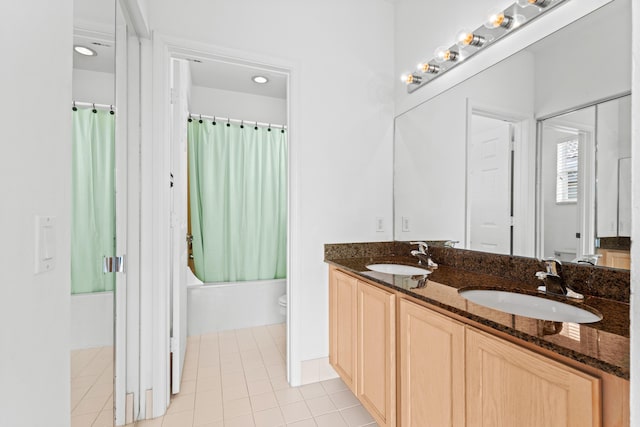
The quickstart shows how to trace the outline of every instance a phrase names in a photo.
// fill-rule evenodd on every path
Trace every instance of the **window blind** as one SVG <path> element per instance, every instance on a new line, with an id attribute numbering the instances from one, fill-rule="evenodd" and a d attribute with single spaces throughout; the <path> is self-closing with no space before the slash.
<path id="1" fill-rule="evenodd" d="M 557 145 L 557 168 L 556 191 L 556 203 L 576 203 L 578 198 L 578 159 L 579 149 L 578 138 L 559 142 Z"/>

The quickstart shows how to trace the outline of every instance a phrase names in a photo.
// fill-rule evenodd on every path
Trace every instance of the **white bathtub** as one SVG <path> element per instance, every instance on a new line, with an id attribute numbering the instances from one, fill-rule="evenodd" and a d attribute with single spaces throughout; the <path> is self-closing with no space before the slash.
<path id="1" fill-rule="evenodd" d="M 240 282 L 209 283 L 189 285 L 187 289 L 188 295 L 188 335 L 198 335 L 225 330 L 245 328 L 285 322 L 285 316 L 280 313 L 278 302 L 278 298 L 286 293 L 286 279 L 279 279 L 275 280 L 267 280 Z"/>
<path id="2" fill-rule="evenodd" d="M 70 313 L 71 321 L 71 350 L 113 345 L 113 332 L 114 328 L 113 321 L 114 304 L 113 291 L 96 293 L 76 294 L 71 295 Z"/>

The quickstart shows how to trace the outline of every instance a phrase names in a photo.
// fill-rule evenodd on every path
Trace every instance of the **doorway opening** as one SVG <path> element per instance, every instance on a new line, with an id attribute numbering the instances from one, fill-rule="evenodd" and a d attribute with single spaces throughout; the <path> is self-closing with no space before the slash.
<path id="1" fill-rule="evenodd" d="M 174 394 L 179 392 L 185 363 L 189 358 L 187 351 L 188 337 L 283 323 L 287 320 L 288 291 L 287 270 L 289 231 L 289 212 L 288 73 L 284 70 L 239 60 L 214 58 L 190 53 L 171 54 L 171 83 L 170 212 L 171 281 L 170 286 L 170 390 Z M 282 343 L 282 355 L 288 354 L 285 338 Z"/>

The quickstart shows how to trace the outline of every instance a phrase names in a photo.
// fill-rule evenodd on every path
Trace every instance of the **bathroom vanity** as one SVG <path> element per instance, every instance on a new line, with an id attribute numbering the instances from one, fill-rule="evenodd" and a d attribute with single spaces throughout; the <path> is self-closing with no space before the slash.
<path id="1" fill-rule="evenodd" d="M 602 321 L 586 324 L 551 322 L 510 314 L 472 303 L 459 295 L 458 290 L 469 286 L 529 292 L 535 291 L 537 284 L 534 274 L 542 265 L 534 259 L 487 254 L 471 251 L 431 247 L 432 254 L 439 267 L 426 276 L 404 276 L 370 271 L 366 266 L 375 263 L 391 263 L 418 266 L 416 258 L 409 256 L 411 245 L 401 242 L 325 245 L 325 260 L 329 265 L 330 363 L 381 426 L 449 426 L 518 425 L 524 421 L 531 426 L 629 426 L 629 335 L 628 274 L 618 270 L 569 265 L 566 274 L 573 288 L 585 294 L 584 304 L 602 314 Z"/>

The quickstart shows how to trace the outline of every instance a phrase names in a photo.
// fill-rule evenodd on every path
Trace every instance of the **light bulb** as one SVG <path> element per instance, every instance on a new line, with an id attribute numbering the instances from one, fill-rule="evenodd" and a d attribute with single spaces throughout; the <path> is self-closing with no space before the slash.
<path id="1" fill-rule="evenodd" d="M 499 28 L 503 28 L 507 30 L 514 28 L 520 25 L 525 22 L 526 18 L 521 15 L 517 15 L 511 16 L 506 14 L 502 11 L 498 10 L 490 12 L 487 20 L 484 25 L 485 27 L 490 29 Z"/>
<path id="2" fill-rule="evenodd" d="M 422 63 L 424 64 L 419 64 L 418 68 L 422 73 L 431 74 L 436 74 L 440 71 L 440 67 L 438 65 L 427 63 Z"/>
<path id="3" fill-rule="evenodd" d="M 521 7 L 536 6 L 542 8 L 546 7 L 554 0 L 517 0 L 516 3 Z"/>
<path id="4" fill-rule="evenodd" d="M 472 32 L 465 29 L 459 32 L 456 37 L 456 44 L 461 47 L 470 46 L 482 47 L 486 43 L 487 39 L 483 36 L 477 35 Z"/>
<path id="5" fill-rule="evenodd" d="M 413 74 L 406 74 L 401 76 L 401 80 L 407 85 L 412 84 L 419 84 L 421 81 L 421 77 L 417 75 Z"/>
<path id="6" fill-rule="evenodd" d="M 459 55 L 458 52 L 452 51 L 448 47 L 441 46 L 436 49 L 434 53 L 436 62 L 440 62 L 451 61 L 453 62 L 457 60 Z"/>

